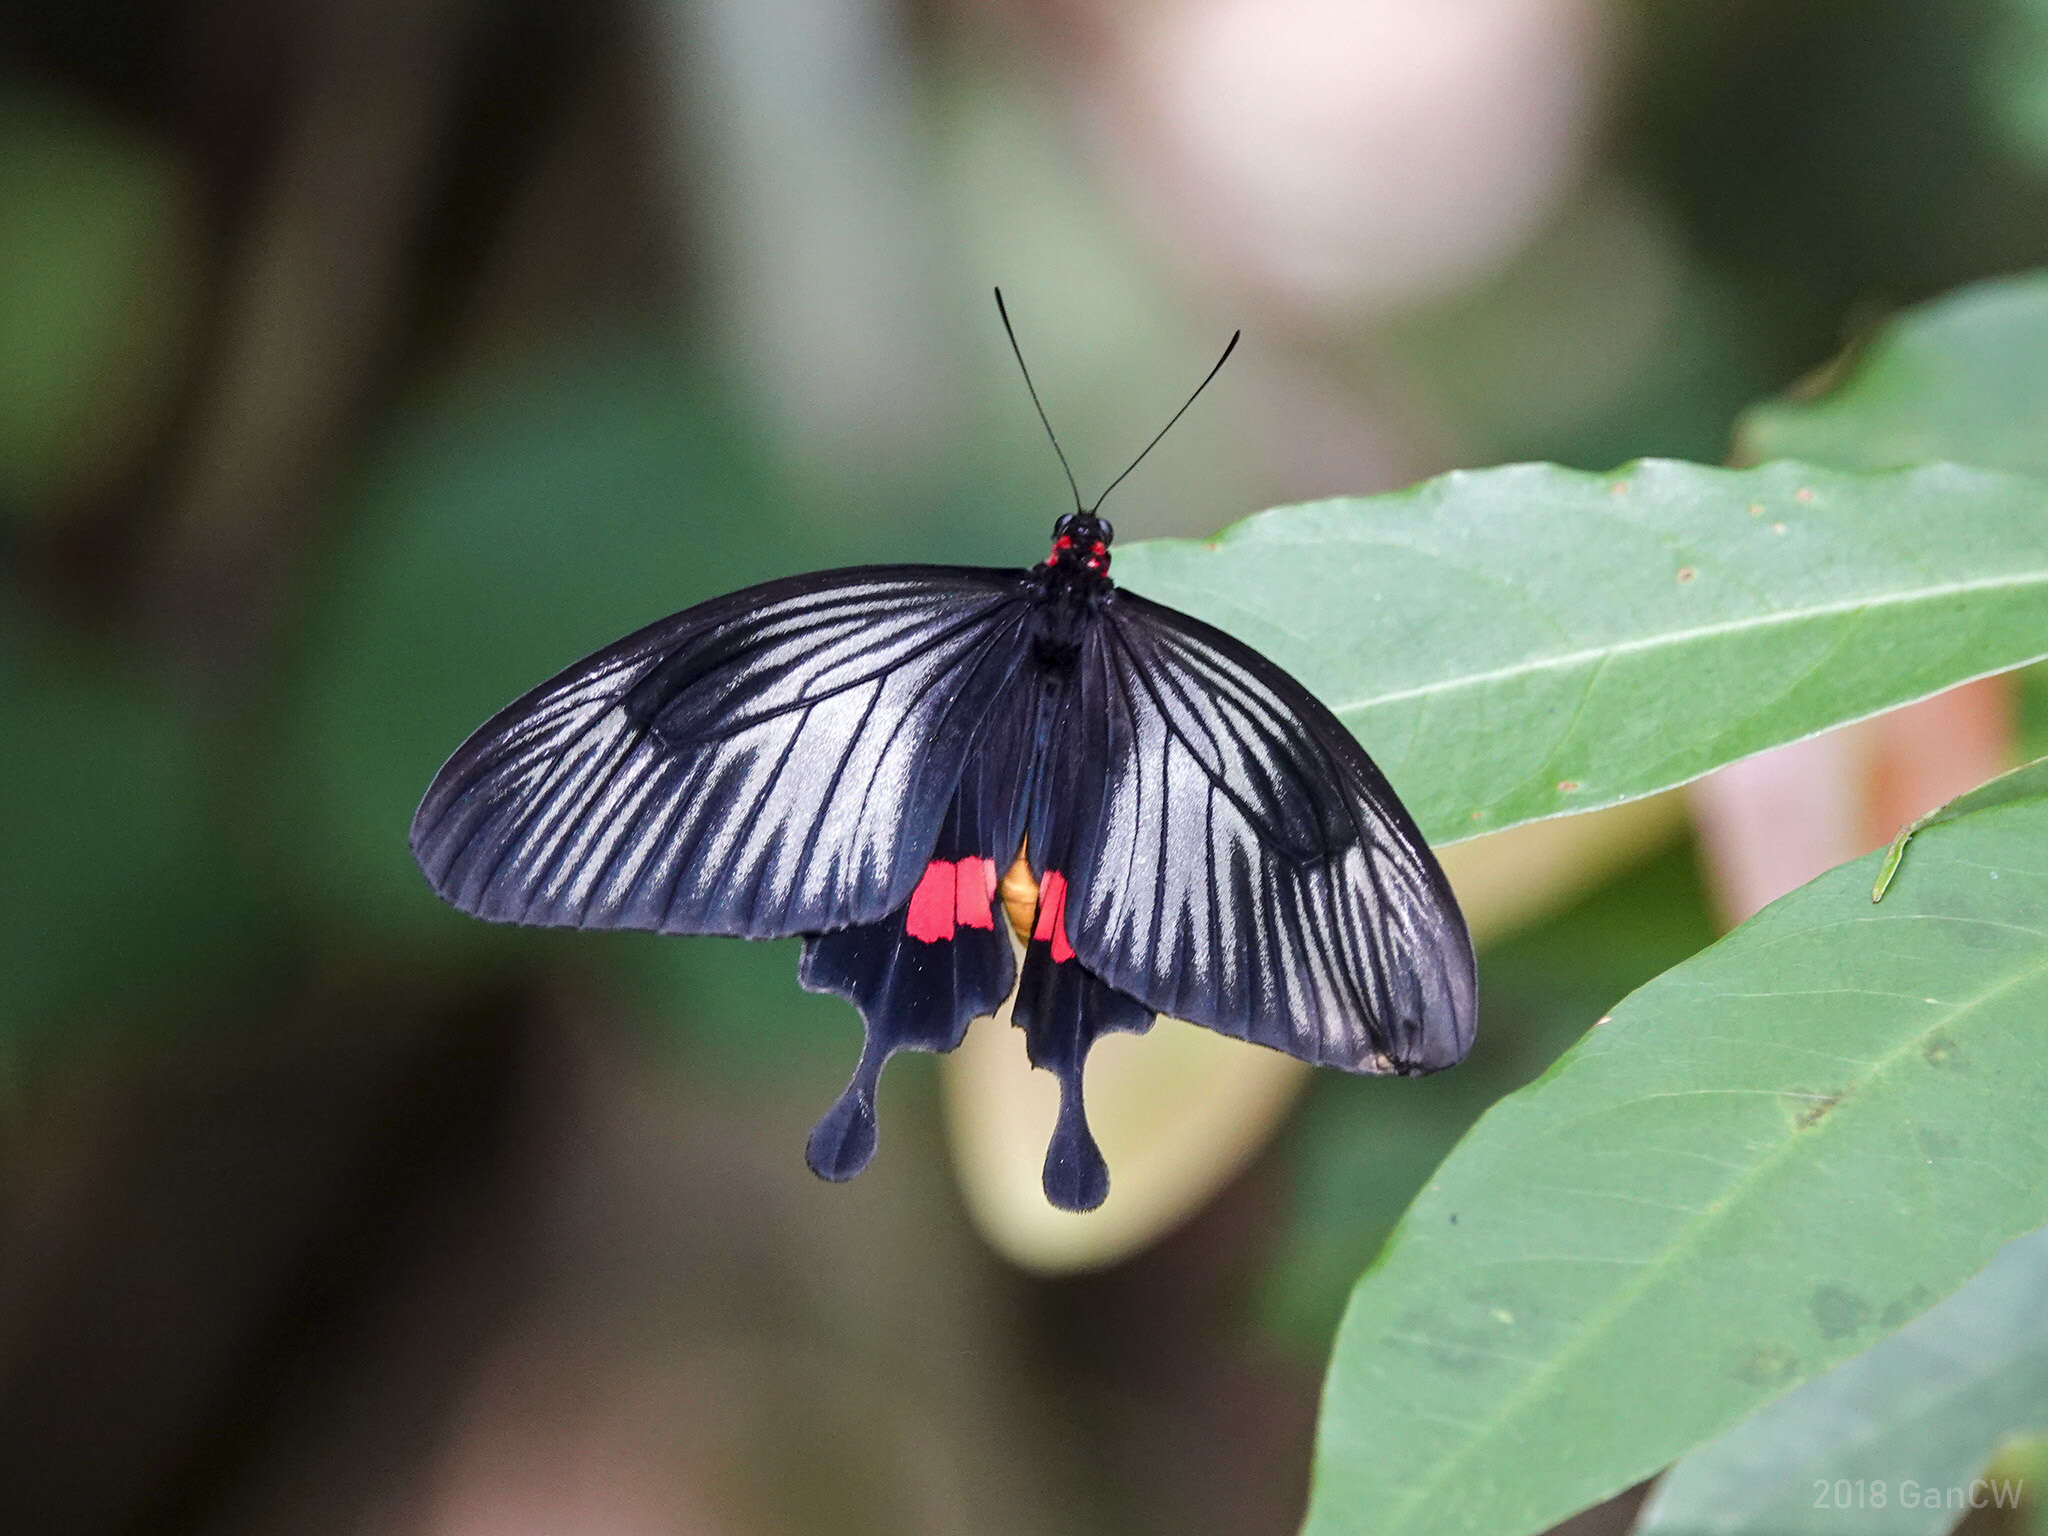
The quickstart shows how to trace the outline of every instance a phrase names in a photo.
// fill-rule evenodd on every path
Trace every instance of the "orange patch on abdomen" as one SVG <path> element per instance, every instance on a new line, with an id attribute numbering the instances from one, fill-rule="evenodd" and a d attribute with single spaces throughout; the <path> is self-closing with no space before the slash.
<path id="1" fill-rule="evenodd" d="M 1025 852 L 1020 851 L 1015 861 L 1003 875 L 1000 884 L 1001 900 L 1011 926 L 1019 940 L 1028 942 L 1039 899 L 1039 886 L 1031 871 Z"/>

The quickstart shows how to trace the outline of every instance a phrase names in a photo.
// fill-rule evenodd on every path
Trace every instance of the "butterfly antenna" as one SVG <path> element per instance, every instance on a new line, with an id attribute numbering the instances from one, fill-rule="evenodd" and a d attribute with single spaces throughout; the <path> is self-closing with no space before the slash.
<path id="1" fill-rule="evenodd" d="M 1241 336 L 1241 330 L 1233 333 L 1220 358 L 1181 407 L 1124 471 L 1111 482 L 1098 499 L 1093 510 L 1098 510 L 1108 496 L 1138 465 L 1163 438 L 1186 412 L 1216 375 L 1233 352 Z"/>
<path id="2" fill-rule="evenodd" d="M 1024 361 L 999 286 L 994 291 L 996 303 L 1009 340 L 1026 382 L 1028 390 L 1069 482 L 1077 512 L 1082 510 L 1078 487 L 1070 466 L 1058 442 Z"/>

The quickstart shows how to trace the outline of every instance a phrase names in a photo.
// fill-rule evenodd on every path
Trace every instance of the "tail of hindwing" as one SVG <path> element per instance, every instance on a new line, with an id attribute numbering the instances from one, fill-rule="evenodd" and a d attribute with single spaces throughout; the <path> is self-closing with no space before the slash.
<path id="1" fill-rule="evenodd" d="M 1107 1032 L 1145 1032 L 1154 1020 L 1152 1010 L 1085 969 L 1076 958 L 1065 928 L 1066 883 L 1059 871 L 1047 870 L 1041 877 L 1039 903 L 1013 1011 L 1013 1021 L 1024 1030 L 1030 1063 L 1053 1073 L 1060 1085 L 1060 1109 L 1042 1173 L 1044 1192 L 1054 1207 L 1082 1212 L 1099 1206 L 1108 1195 L 1108 1168 L 1086 1121 L 1082 1080 L 1087 1055 L 1095 1040 Z"/>
<path id="2" fill-rule="evenodd" d="M 972 1018 L 993 1014 L 1009 994 L 1017 973 L 1010 937 L 997 905 L 997 849 L 1017 838 L 1013 817 L 971 760 L 919 883 L 904 906 L 878 921 L 806 937 L 798 980 L 809 990 L 843 995 L 858 1008 L 866 1025 L 863 1049 L 851 1081 L 811 1134 L 806 1156 L 814 1172 L 829 1180 L 845 1180 L 861 1171 L 873 1155 L 877 1138 L 875 1091 L 883 1065 L 898 1050 L 950 1051 L 959 1044 Z"/>

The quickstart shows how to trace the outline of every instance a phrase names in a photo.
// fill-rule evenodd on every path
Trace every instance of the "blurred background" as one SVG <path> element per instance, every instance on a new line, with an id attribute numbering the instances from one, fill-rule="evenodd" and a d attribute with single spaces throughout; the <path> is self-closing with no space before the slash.
<path id="1" fill-rule="evenodd" d="M 1596 469 L 1642 453 L 1723 459 L 1737 409 L 1812 372 L 1904 303 L 2048 258 L 2048 9 L 2037 0 L 1458 0 L 1157 0 L 1107 8 L 1066 0 L 8 0 L 0 9 L 0 1498 L 0 1530 L 30 1532 L 1287 1532 L 1303 1510 L 1320 1369 L 1345 1293 L 1414 1189 L 1484 1105 L 1535 1075 L 1614 1001 L 1765 898 L 1872 842 L 2039 736 L 2041 709 L 1997 685 L 1755 763 L 1628 831 L 1610 875 L 1486 945 L 1482 1047 L 1458 1073 L 1397 1085 L 1324 1076 L 1187 1221 L 1115 1263 L 1053 1276 L 1019 1267 L 978 1235 L 952 1165 L 931 1061 L 891 1071 L 883 1156 L 849 1188 L 812 1180 L 800 1147 L 856 1053 L 852 1010 L 796 989 L 795 946 L 496 932 L 439 908 L 405 852 L 409 814 L 438 761 L 488 712 L 572 658 L 652 618 L 751 580 L 861 559 L 1029 564 L 1066 498 L 987 298 L 999 281 L 1085 492 L 1120 470 L 1241 324 L 1238 358 L 1112 508 L 1124 538 L 1205 533 L 1267 504 L 1392 487 L 1443 468 L 1538 456 Z"/>

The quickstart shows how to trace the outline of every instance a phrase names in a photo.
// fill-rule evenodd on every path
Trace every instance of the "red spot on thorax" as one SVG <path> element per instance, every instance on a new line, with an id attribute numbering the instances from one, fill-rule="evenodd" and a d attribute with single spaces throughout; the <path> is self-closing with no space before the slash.
<path id="1" fill-rule="evenodd" d="M 1067 886 L 1064 876 L 1057 871 L 1047 870 L 1041 879 L 1038 912 L 1032 935 L 1033 941 L 1050 941 L 1052 959 L 1057 963 L 1071 960 L 1075 953 L 1068 939 L 1064 921 Z"/>
<path id="2" fill-rule="evenodd" d="M 906 912 L 905 929 L 909 936 L 928 943 L 952 940 L 958 926 L 992 931 L 994 922 L 991 900 L 996 883 L 993 861 L 971 856 L 960 861 L 934 860 L 929 864 L 912 895 Z"/>
<path id="3" fill-rule="evenodd" d="M 1081 561 L 1084 568 L 1096 574 L 1105 572 L 1109 565 L 1108 545 L 1098 540 L 1091 543 Z M 1047 563 L 1058 565 L 1065 553 L 1078 547 L 1070 535 L 1060 535 L 1053 542 Z"/>

